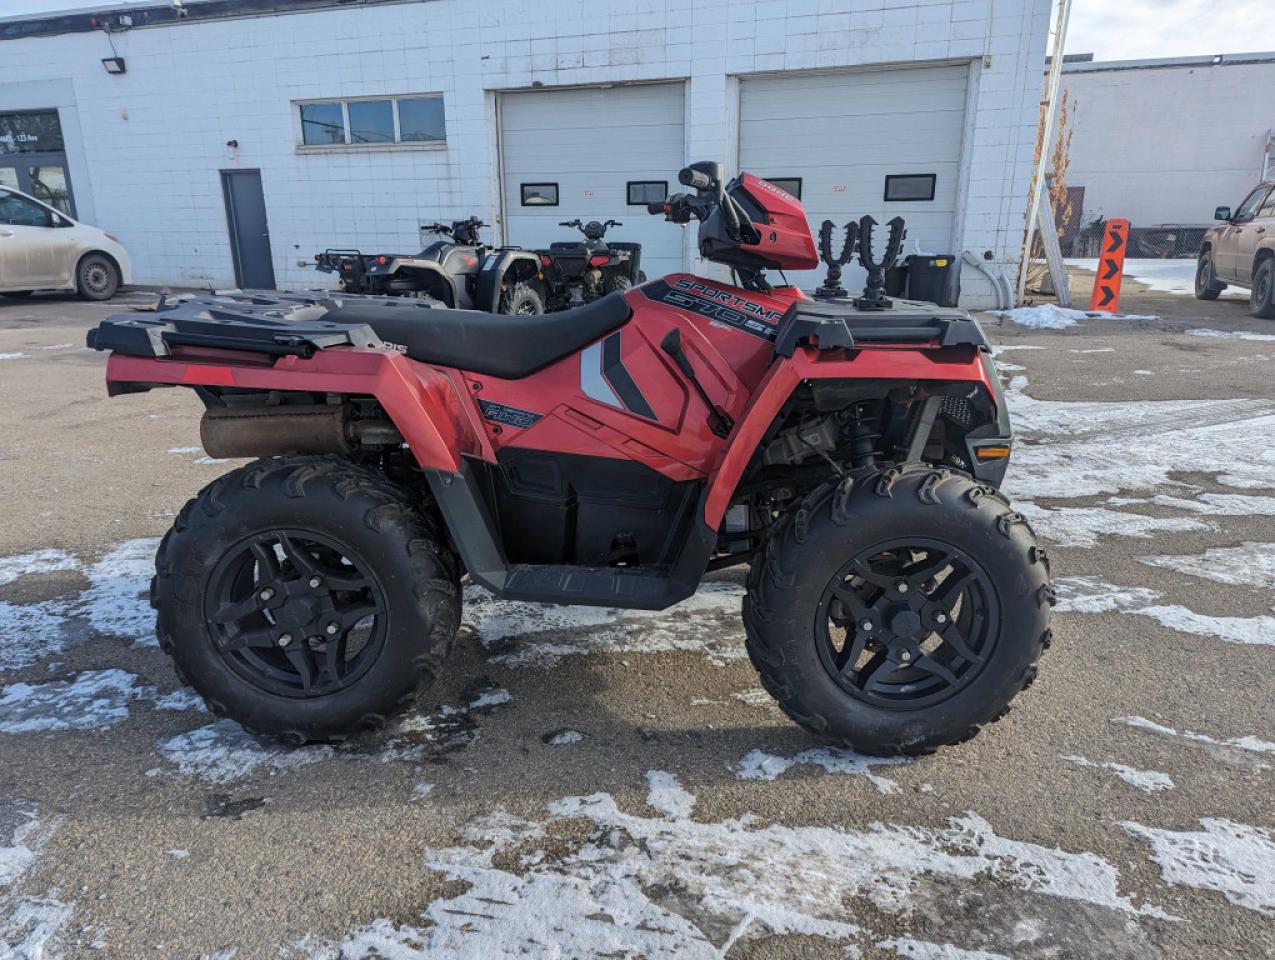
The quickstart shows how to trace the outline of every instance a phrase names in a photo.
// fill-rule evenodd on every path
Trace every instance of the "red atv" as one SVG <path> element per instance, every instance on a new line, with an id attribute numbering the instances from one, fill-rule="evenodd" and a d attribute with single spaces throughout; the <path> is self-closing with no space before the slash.
<path id="1" fill-rule="evenodd" d="M 254 730 L 299 741 L 336 738 L 382 723 L 440 673 L 460 620 L 462 575 L 513 600 L 660 609 L 691 596 L 707 571 L 750 563 L 743 613 L 748 651 L 764 685 L 791 718 L 812 732 L 866 752 L 922 752 L 967 738 L 998 717 L 1035 676 L 1035 662 L 1050 638 L 1048 565 L 1028 526 L 997 491 L 1011 443 L 1007 414 L 982 331 L 966 313 L 925 304 L 812 299 L 791 286 L 770 288 L 763 271 L 816 267 L 819 258 L 801 206 L 794 198 L 746 172 L 724 185 L 720 164 L 700 163 L 680 173 L 691 192 L 653 206 L 675 223 L 698 219 L 701 255 L 733 267 L 741 286 L 676 274 L 568 311 L 531 318 L 444 309 L 420 301 L 250 295 L 205 298 L 169 306 L 149 317 L 112 316 L 89 335 L 89 346 L 112 351 L 106 374 L 111 395 L 177 384 L 193 387 L 206 404 L 201 435 L 210 456 L 262 458 L 218 478 L 183 508 L 159 547 L 152 590 L 161 644 L 212 709 Z"/>

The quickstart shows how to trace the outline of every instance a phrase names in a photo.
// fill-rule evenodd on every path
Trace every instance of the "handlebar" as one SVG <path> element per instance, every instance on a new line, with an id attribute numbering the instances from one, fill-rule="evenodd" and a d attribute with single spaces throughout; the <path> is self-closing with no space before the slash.
<path id="1" fill-rule="evenodd" d="M 712 178 L 705 172 L 688 167 L 685 167 L 679 172 L 678 179 L 681 184 L 697 190 L 707 190 L 712 184 Z"/>

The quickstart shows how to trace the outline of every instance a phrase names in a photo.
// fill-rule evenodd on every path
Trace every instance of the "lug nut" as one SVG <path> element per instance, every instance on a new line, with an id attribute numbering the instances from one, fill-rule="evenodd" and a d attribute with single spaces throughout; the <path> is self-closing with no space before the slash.
<path id="1" fill-rule="evenodd" d="M 259 595 L 261 600 L 266 601 L 272 599 L 275 594 L 274 590 L 271 588 L 264 588 Z"/>
<path id="2" fill-rule="evenodd" d="M 911 660 L 911 655 L 909 651 L 905 650 L 900 653 L 900 659 L 905 662 Z"/>
<path id="3" fill-rule="evenodd" d="M 309 588 L 317 588 L 321 586 L 322 582 L 321 578 L 316 576 L 311 578 L 308 582 Z"/>
<path id="4" fill-rule="evenodd" d="M 289 633 L 285 633 L 279 636 L 278 641 L 279 646 L 284 647 L 288 646 L 292 641 L 292 635 Z"/>
<path id="5" fill-rule="evenodd" d="M 934 619 L 936 623 L 943 624 L 947 622 L 948 618 L 946 614 L 942 612 L 939 612 L 934 614 Z"/>
<path id="6" fill-rule="evenodd" d="M 865 620 L 861 622 L 861 629 L 865 632 L 871 632 L 874 628 L 873 623 L 869 620 Z"/>
<path id="7" fill-rule="evenodd" d="M 902 593 L 906 593 L 909 589 L 909 585 L 904 581 L 900 581 L 895 584 L 897 592 Z"/>
<path id="8" fill-rule="evenodd" d="M 326 628 L 326 633 L 330 636 L 334 636 L 338 633 L 340 628 L 337 622 L 334 621 L 327 624 Z"/>

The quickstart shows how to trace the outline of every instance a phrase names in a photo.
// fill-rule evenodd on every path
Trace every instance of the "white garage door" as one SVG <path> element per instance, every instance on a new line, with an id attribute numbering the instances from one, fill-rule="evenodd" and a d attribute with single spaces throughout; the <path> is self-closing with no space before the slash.
<path id="1" fill-rule="evenodd" d="M 841 74 L 749 79 L 741 82 L 740 129 L 740 167 L 796 193 L 794 180 L 800 179 L 800 196 L 816 235 L 822 220 L 831 218 L 838 226 L 869 213 L 881 223 L 899 214 L 906 219 L 908 234 L 904 252 L 953 253 L 953 223 L 963 134 L 968 69 L 965 65 L 917 68 L 895 68 Z M 907 176 L 890 184 L 910 196 L 929 196 L 929 175 L 933 175 L 933 199 L 886 201 L 887 176 Z M 805 289 L 818 285 L 823 270 L 791 273 L 789 278 Z M 864 272 L 857 267 L 844 271 L 844 285 L 853 292 L 863 284 Z M 883 251 L 885 230 L 876 230 L 878 256 Z M 841 229 L 834 232 L 834 252 L 840 248 Z"/>
<path id="2" fill-rule="evenodd" d="M 502 95 L 500 109 L 506 242 L 527 247 L 545 247 L 552 241 L 583 239 L 578 232 L 557 225 L 561 220 L 618 220 L 623 226 L 610 228 L 606 238 L 642 243 L 642 268 L 652 277 L 683 269 L 683 231 L 646 212 L 645 205 L 628 205 L 628 184 L 635 183 L 635 197 L 666 186 L 671 193 L 678 190 L 676 175 L 685 162 L 684 138 L 685 118 L 683 83 L 528 92 Z M 556 207 L 543 201 L 556 198 Z"/>

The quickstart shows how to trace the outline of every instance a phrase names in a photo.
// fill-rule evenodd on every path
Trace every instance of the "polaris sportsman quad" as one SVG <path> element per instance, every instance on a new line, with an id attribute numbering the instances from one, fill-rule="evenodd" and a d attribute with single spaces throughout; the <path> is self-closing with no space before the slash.
<path id="1" fill-rule="evenodd" d="M 542 267 L 543 284 L 549 309 L 565 309 L 577 302 L 589 303 L 608 293 L 621 292 L 646 279 L 640 268 L 640 244 L 605 240 L 608 227 L 624 225 L 616 220 L 582 222 L 576 219 L 560 222 L 560 226 L 577 228 L 586 238 L 582 241 L 553 242 L 548 250 L 537 250 Z"/>
<path id="2" fill-rule="evenodd" d="M 903 301 L 864 307 L 847 298 L 811 299 L 791 286 L 768 288 L 762 271 L 816 266 L 816 248 L 799 201 L 747 172 L 724 184 L 720 164 L 700 163 L 681 171 L 681 182 L 694 190 L 656 206 L 675 223 L 698 219 L 700 253 L 742 272 L 748 288 L 678 273 L 567 311 L 532 319 L 444 309 L 405 299 L 326 301 L 266 294 L 190 301 L 152 315 L 111 316 L 89 335 L 89 346 L 111 351 L 106 377 L 111 395 L 175 384 L 195 388 L 203 400 L 202 443 L 214 457 L 260 457 L 212 482 L 182 509 L 159 546 L 151 595 L 160 643 L 212 710 L 257 731 L 299 741 L 331 739 L 380 725 L 442 671 L 461 617 L 462 575 L 510 600 L 662 609 L 692 595 L 707 570 L 749 564 L 743 614 L 747 651 L 765 686 L 792 719 L 815 734 L 870 753 L 917 753 L 966 739 L 1000 716 L 1035 676 L 1037 658 L 1050 641 L 1048 564 L 1027 523 L 998 492 L 1012 441 L 1005 405 L 982 330 L 962 311 Z"/>
<path id="3" fill-rule="evenodd" d="M 449 224 L 436 223 L 422 229 L 443 237 L 415 255 L 390 254 L 368 255 L 352 249 L 329 249 L 315 256 L 317 270 L 327 273 L 338 272 L 343 292 L 384 296 L 430 297 L 448 307 L 528 315 L 544 313 L 544 301 L 534 283 L 540 271 L 539 258 L 533 253 L 516 249 L 492 250 L 481 241 L 479 229 L 487 225 L 475 217 Z"/>

